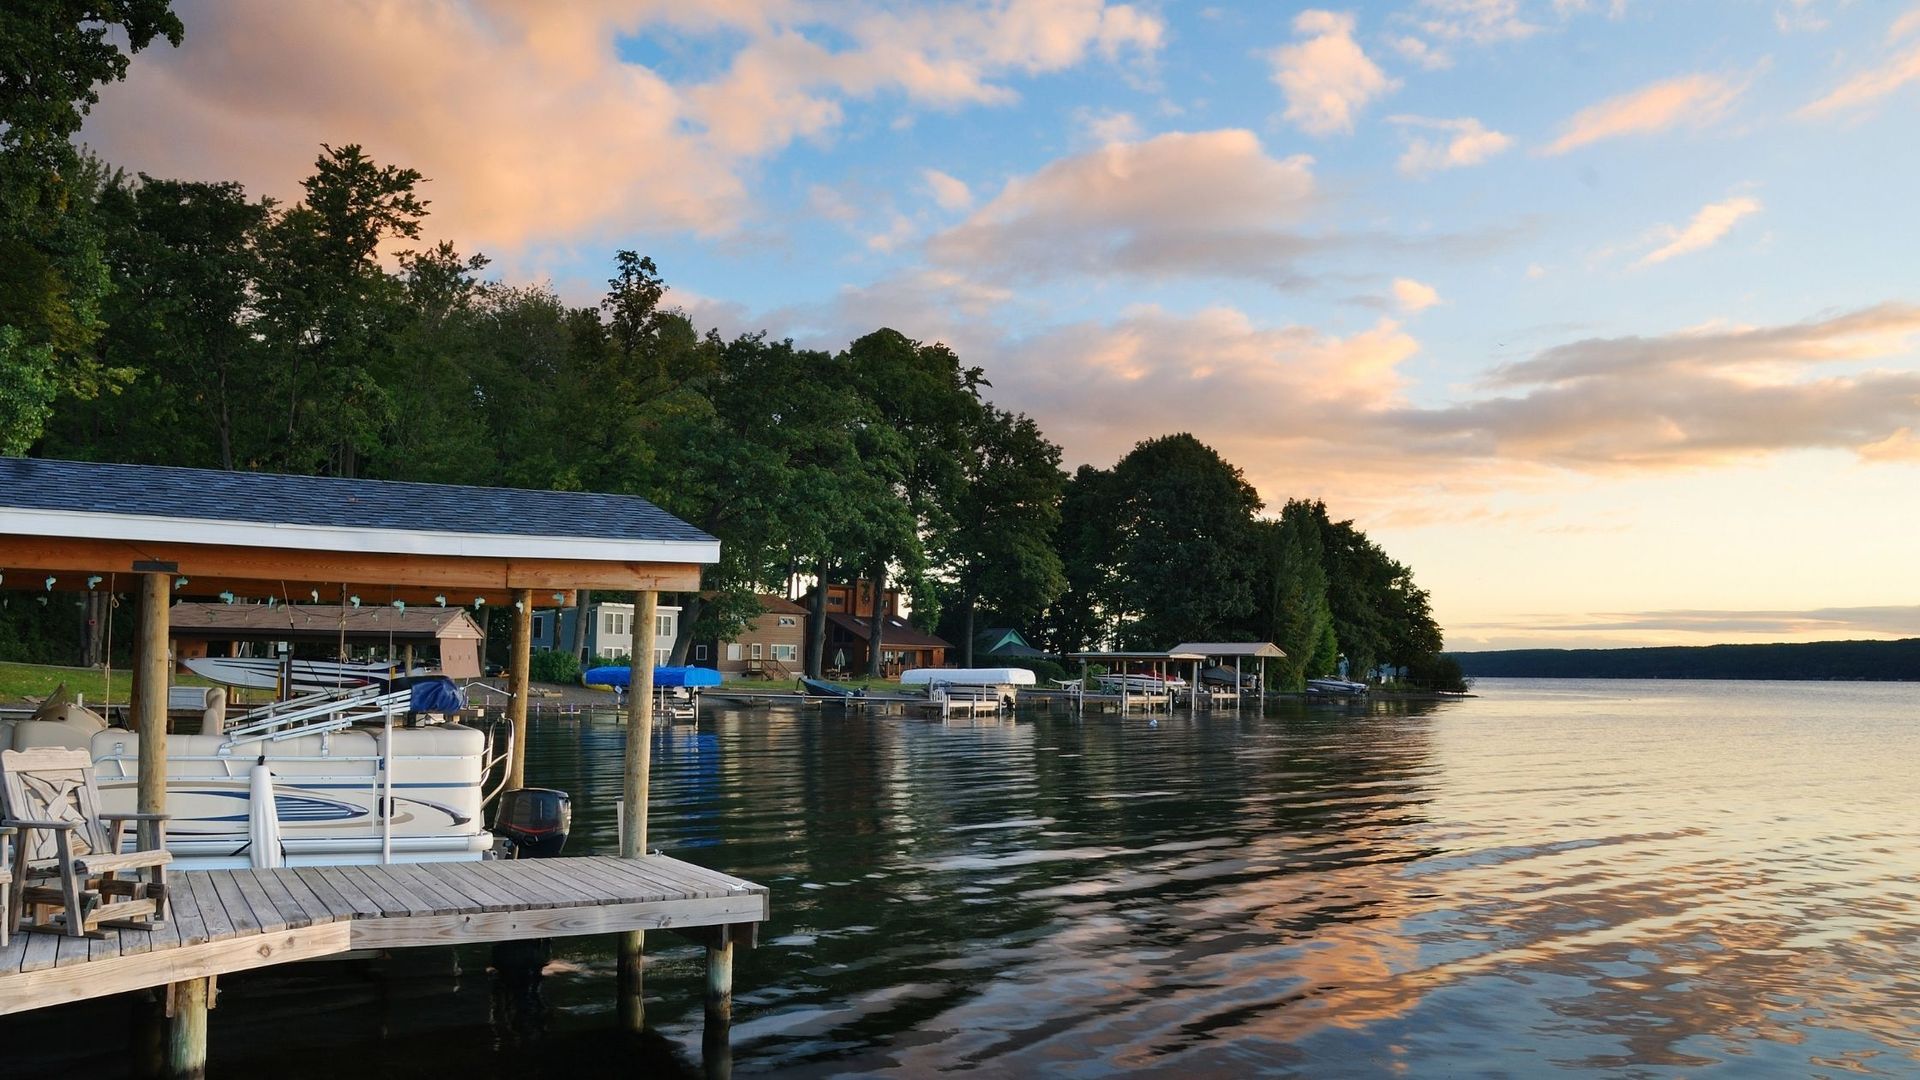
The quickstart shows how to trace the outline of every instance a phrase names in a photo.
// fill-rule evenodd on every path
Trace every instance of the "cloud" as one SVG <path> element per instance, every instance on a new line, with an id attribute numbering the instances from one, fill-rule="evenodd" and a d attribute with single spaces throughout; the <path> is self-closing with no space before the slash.
<path id="1" fill-rule="evenodd" d="M 1864 108 L 1920 79 L 1920 44 L 1916 44 L 1876 66 L 1857 73 L 1821 97 L 1801 108 L 1797 115 L 1806 118 L 1816 118 L 1839 112 Z M 1894 27 L 1901 33 L 1909 33 L 1920 24 L 1920 10 L 1903 17 Z"/>
<path id="2" fill-rule="evenodd" d="M 1081 108 L 1075 112 L 1074 119 L 1091 141 L 1101 144 L 1137 141 L 1142 133 L 1142 128 L 1135 116 L 1130 112 Z"/>
<path id="3" fill-rule="evenodd" d="M 1150 275 L 1193 273 L 1252 277 L 1282 284 L 1294 279 L 1293 258 L 1313 248 L 1316 242 L 1288 231 L 1312 205 L 1315 189 L 1311 157 L 1270 158 L 1251 131 L 1233 130 L 1165 134 L 1137 143 L 1113 143 L 1050 163 L 1029 176 L 1017 178 L 961 224 L 932 238 L 927 249 L 937 263 L 991 270 L 1014 277 L 1041 277 L 1061 273 L 1103 274 L 1118 271 Z"/>
<path id="4" fill-rule="evenodd" d="M 610 231 L 665 230 L 719 236 L 738 234 L 756 215 L 747 182 L 757 159 L 801 139 L 826 139 L 846 120 L 849 103 L 889 94 L 911 109 L 1006 104 L 1018 97 L 1002 80 L 1057 72 L 1096 58 L 1117 61 L 1151 58 L 1164 31 L 1157 16 L 1103 0 L 1008 0 L 995 4 L 945 3 L 898 13 L 855 6 L 724 0 L 696 5 L 650 0 L 529 6 L 486 0 L 298 0 L 266 5 L 226 0 L 184 0 L 176 5 L 191 31 L 181 49 L 146 52 L 95 110 L 83 135 L 114 164 L 188 179 L 238 179 L 257 192 L 295 198 L 321 143 L 361 142 L 376 159 L 418 168 L 430 179 L 431 231 L 494 250 L 595 241 Z M 664 30 L 717 54 L 719 71 L 709 79 L 674 79 L 621 55 L 620 41 Z"/>
<path id="5" fill-rule="evenodd" d="M 1442 39 L 1480 44 L 1523 39 L 1540 32 L 1544 28 L 1521 17 L 1519 0 L 1420 0 L 1418 12 L 1414 17 L 1419 27 L 1428 34 Z"/>
<path id="6" fill-rule="evenodd" d="M 1395 299 L 1403 310 L 1409 313 L 1417 312 L 1440 303 L 1441 299 L 1435 288 L 1413 279 L 1403 277 L 1394 280 L 1392 288 Z"/>
<path id="7" fill-rule="evenodd" d="M 1681 125 L 1702 127 L 1719 118 L 1746 88 L 1719 76 L 1694 74 L 1661 81 L 1582 109 L 1565 124 L 1561 133 L 1543 152 L 1556 155 L 1606 139 L 1629 135 L 1658 133 Z"/>
<path id="8" fill-rule="evenodd" d="M 973 198 L 970 188 L 965 182 L 937 169 L 925 168 L 920 172 L 924 183 L 937 205 L 946 210 L 963 210 L 971 206 Z"/>
<path id="9" fill-rule="evenodd" d="M 1637 631 L 1668 631 L 1717 635 L 1733 634 L 1836 638 L 1851 635 L 1902 637 L 1920 636 L 1920 606 L 1891 605 L 1883 606 L 1829 607 L 1799 610 L 1761 609 L 1672 609 L 1635 612 L 1605 612 L 1573 617 L 1504 624 L 1502 628 L 1557 633 Z"/>
<path id="10" fill-rule="evenodd" d="M 1436 171 L 1479 164 L 1507 149 L 1514 142 L 1510 136 L 1487 128 L 1475 118 L 1438 119 L 1409 115 L 1389 117 L 1389 121 L 1403 127 L 1441 132 L 1440 138 L 1412 137 L 1398 162 L 1399 171 L 1410 176 L 1424 176 Z"/>
<path id="11" fill-rule="evenodd" d="M 1662 234 L 1667 242 L 1639 259 L 1636 265 L 1644 267 L 1666 261 L 1677 256 L 1699 251 L 1718 242 L 1742 219 L 1763 209 L 1760 200 L 1742 195 L 1702 207 L 1683 228 L 1663 227 Z"/>
<path id="12" fill-rule="evenodd" d="M 1273 67 L 1272 81 L 1281 87 L 1286 103 L 1284 118 L 1309 134 L 1320 136 L 1352 132 L 1357 114 L 1374 99 L 1399 87 L 1398 81 L 1389 78 L 1369 59 L 1353 37 L 1356 22 L 1352 15 L 1318 10 L 1302 11 L 1292 22 L 1296 36 L 1304 40 L 1275 49 L 1268 55 Z"/>
<path id="13" fill-rule="evenodd" d="M 1418 37 L 1410 35 L 1397 35 L 1387 38 L 1388 45 L 1405 60 L 1429 71 L 1443 70 L 1453 66 L 1452 57 L 1445 51 Z"/>

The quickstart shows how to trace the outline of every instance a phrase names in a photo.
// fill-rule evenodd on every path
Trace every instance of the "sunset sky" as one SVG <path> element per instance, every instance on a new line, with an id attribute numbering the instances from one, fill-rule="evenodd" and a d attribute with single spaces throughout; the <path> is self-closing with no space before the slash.
<path id="1" fill-rule="evenodd" d="M 175 3 L 188 29 L 182 48 L 141 53 L 126 84 L 107 88 L 84 136 L 111 163 L 165 177 L 242 180 L 255 193 L 294 197 L 322 143 L 351 143 L 429 176 L 430 235 L 488 255 L 507 281 L 548 280 L 574 303 L 596 300 L 616 248 L 651 253 L 697 323 L 835 348 L 879 325 L 946 342 L 989 373 L 996 402 L 1034 414 L 1074 463 L 1109 465 L 1139 438 L 1190 429 L 1245 469 L 1269 503 L 1320 496 L 1416 570 L 1455 649 L 1920 636 L 1920 6 L 1881 0 L 1418 0 L 1331 6 L 1027 0 L 913 4 L 650 0 L 563 4 L 316 0 L 297 3 Z"/>

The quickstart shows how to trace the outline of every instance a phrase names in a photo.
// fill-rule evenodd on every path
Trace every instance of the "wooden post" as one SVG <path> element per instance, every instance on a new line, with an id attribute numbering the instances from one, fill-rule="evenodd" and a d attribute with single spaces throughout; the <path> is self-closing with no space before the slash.
<path id="1" fill-rule="evenodd" d="M 730 1033 L 733 985 L 732 965 L 734 949 L 733 941 L 724 928 L 719 928 L 718 943 L 708 945 L 707 952 L 703 1053 L 706 1077 L 723 1080 L 731 1075 Z"/>
<path id="2" fill-rule="evenodd" d="M 629 685 L 626 736 L 621 857 L 638 858 L 647 852 L 651 746 L 654 698 L 653 660 L 658 597 L 652 590 L 636 593 L 633 632 L 633 667 Z M 617 969 L 620 1016 L 624 1027 L 636 1033 L 644 1028 L 644 1000 L 642 970 L 645 931 L 631 931 L 620 934 Z"/>
<path id="3" fill-rule="evenodd" d="M 505 791 L 525 787 L 525 755 L 526 747 L 532 612 L 533 603 L 531 589 L 515 589 L 515 612 L 509 659 L 509 716 L 513 734 L 510 763 Z"/>
<path id="4" fill-rule="evenodd" d="M 173 984 L 170 988 L 170 1014 L 167 1031 L 167 1076 L 173 1080 L 198 1080 L 206 1075 L 207 1041 L 207 1018 L 210 983 L 209 978 L 199 978 Z"/>
<path id="5" fill-rule="evenodd" d="M 1242 672 L 1241 667 L 1242 659 L 1236 655 L 1235 662 L 1235 698 L 1234 705 L 1236 712 L 1240 709 L 1244 692 L 1242 685 Z"/>
<path id="6" fill-rule="evenodd" d="M 169 573 L 146 573 L 141 575 L 134 667 L 133 720 L 138 729 L 139 759 L 137 782 L 137 812 L 158 814 L 166 812 L 169 607 L 172 581 Z M 157 823 L 141 822 L 140 835 L 144 844 L 156 841 Z"/>
<path id="7" fill-rule="evenodd" d="M 403 645 L 402 675 L 410 678 L 414 665 L 414 645 L 410 642 Z"/>

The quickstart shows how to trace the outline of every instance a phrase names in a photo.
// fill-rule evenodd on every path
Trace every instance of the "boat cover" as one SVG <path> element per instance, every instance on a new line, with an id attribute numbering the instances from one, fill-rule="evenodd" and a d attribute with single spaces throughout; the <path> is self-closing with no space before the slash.
<path id="1" fill-rule="evenodd" d="M 412 681 L 409 711 L 416 713 L 457 713 L 466 707 L 465 695 L 452 678 L 443 676 L 418 677 Z"/>
<path id="2" fill-rule="evenodd" d="M 701 687 L 722 685 L 721 673 L 713 669 L 695 666 L 675 666 L 654 668 L 654 685 L 659 688 Z M 624 665 L 589 668 L 582 676 L 583 684 L 623 688 L 630 686 L 632 679 L 632 667 Z"/>
<path id="3" fill-rule="evenodd" d="M 1031 670 L 1020 668 L 919 668 L 903 671 L 899 680 L 903 686 L 944 684 L 962 686 L 1035 685 L 1035 675 Z"/>

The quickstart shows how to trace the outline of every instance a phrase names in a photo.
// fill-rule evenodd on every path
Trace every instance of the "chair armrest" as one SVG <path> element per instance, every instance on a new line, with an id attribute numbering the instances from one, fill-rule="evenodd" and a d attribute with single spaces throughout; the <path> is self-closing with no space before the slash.
<path id="1" fill-rule="evenodd" d="M 20 828 L 47 829 L 70 831 L 78 829 L 81 823 L 72 821 L 59 821 L 24 819 L 8 818 L 0 822 L 6 826 Z"/>
<path id="2" fill-rule="evenodd" d="M 99 815 L 103 821 L 171 821 L 171 815 L 166 813 L 147 813 L 129 812 L 111 814 L 103 813 Z"/>

